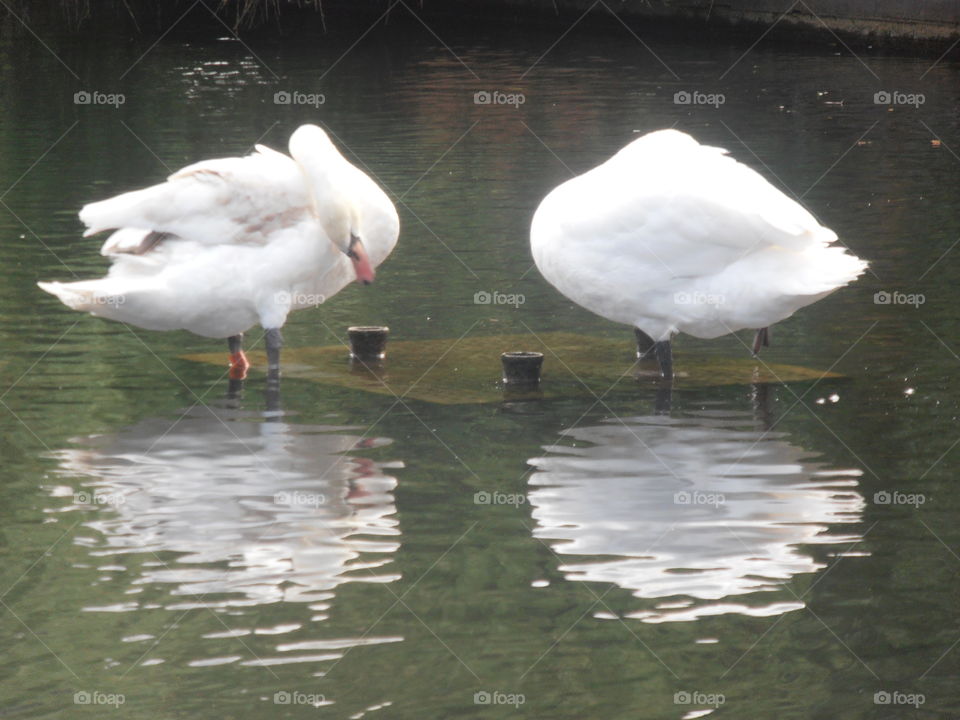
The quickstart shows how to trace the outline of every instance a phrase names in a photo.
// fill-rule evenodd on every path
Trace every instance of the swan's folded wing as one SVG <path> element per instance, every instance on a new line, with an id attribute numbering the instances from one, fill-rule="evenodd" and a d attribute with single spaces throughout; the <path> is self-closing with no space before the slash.
<path id="1" fill-rule="evenodd" d="M 703 244 L 745 249 L 756 249 L 772 245 L 798 251 L 836 241 L 836 234 L 821 224 L 808 210 L 772 185 L 760 173 L 728 156 L 724 149 L 699 144 L 691 137 L 672 129 L 650 133 L 627 146 L 608 161 L 583 176 L 591 178 L 590 186 L 602 196 L 630 207 L 641 213 L 655 212 L 657 208 L 668 206 L 675 212 L 667 219 L 678 220 L 686 232 L 703 235 Z"/>
<path id="2" fill-rule="evenodd" d="M 710 198 L 726 212 L 740 217 L 765 238 L 767 244 L 802 251 L 813 245 L 829 244 L 837 239 L 836 233 L 824 226 L 799 202 L 778 189 L 758 172 L 721 152 L 702 146 L 687 169 L 694 180 L 690 184 L 692 196 L 700 198 Z M 719 241 L 736 242 L 734 237 L 722 237 Z"/>
<path id="3" fill-rule="evenodd" d="M 85 237 L 108 229 L 127 229 L 166 234 L 206 244 L 266 244 L 277 230 L 293 226 L 307 219 L 311 211 L 302 174 L 294 161 L 279 152 L 258 152 L 246 157 L 209 160 L 188 166 L 170 176 L 167 182 L 86 205 L 80 212 L 80 218 L 87 227 Z M 124 243 L 117 243 L 112 235 L 103 248 L 103 253 L 130 252 L 125 246 L 134 240 L 130 232 L 118 238 Z"/>
<path id="4" fill-rule="evenodd" d="M 636 281 L 655 285 L 674 279 L 709 274 L 749 254 L 775 247 L 798 253 L 836 240 L 836 236 L 799 204 L 784 195 L 753 170 L 711 148 L 701 148 L 700 158 L 677 157 L 655 162 L 607 163 L 558 187 L 544 202 L 541 232 L 551 225 L 557 242 L 583 244 L 615 264 L 623 262 L 649 270 L 649 275 Z"/>

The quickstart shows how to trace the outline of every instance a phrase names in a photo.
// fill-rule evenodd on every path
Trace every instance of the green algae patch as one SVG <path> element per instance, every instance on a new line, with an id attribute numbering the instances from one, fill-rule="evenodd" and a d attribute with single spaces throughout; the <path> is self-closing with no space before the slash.
<path id="1" fill-rule="evenodd" d="M 540 388 L 526 394 L 542 398 L 603 395 L 615 389 L 624 389 L 639 382 L 647 385 L 658 382 L 655 362 L 635 362 L 630 341 L 560 332 L 536 334 L 516 334 L 429 340 L 387 342 L 386 359 L 372 364 L 349 360 L 349 350 L 343 345 L 283 349 L 281 357 L 283 378 L 299 379 L 397 397 L 448 405 L 500 402 L 504 397 L 500 356 L 504 351 L 537 351 L 545 354 Z M 674 359 L 676 389 L 718 386 L 800 382 L 843 377 L 837 374 L 798 366 L 770 363 L 749 357 L 687 356 L 679 352 Z M 184 355 L 184 359 L 226 367 L 226 352 Z M 247 352 L 252 372 L 265 372 L 266 360 L 263 352 Z"/>

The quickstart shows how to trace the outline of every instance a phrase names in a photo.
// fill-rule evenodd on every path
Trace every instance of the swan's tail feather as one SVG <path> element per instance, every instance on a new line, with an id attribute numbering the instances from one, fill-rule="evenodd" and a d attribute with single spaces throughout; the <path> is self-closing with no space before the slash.
<path id="1" fill-rule="evenodd" d="M 815 265 L 818 286 L 814 291 L 831 291 L 847 285 L 862 275 L 868 267 L 868 263 L 849 252 L 845 247 L 838 245 L 833 245 L 819 250 L 816 255 L 818 261 Z"/>
<path id="2" fill-rule="evenodd" d="M 148 216 L 151 203 L 163 205 L 162 198 L 156 188 L 161 186 L 154 187 L 129 192 L 104 200 L 86 204 L 80 211 L 79 218 L 88 227 L 82 236 L 87 237 L 106 230 L 128 227 L 151 228 Z"/>
<path id="3" fill-rule="evenodd" d="M 99 281 L 81 281 L 72 283 L 50 282 L 37 282 L 38 286 L 43 290 L 55 296 L 68 307 L 75 310 L 89 312 L 96 315 L 109 316 L 114 313 L 110 312 L 126 302 L 123 294 L 111 291 L 104 287 Z"/>
<path id="4" fill-rule="evenodd" d="M 110 236 L 101 248 L 101 255 L 112 256 L 124 254 L 131 255 L 142 255 L 152 250 L 160 243 L 175 236 L 171 234 L 136 228 L 125 227 L 118 230 Z"/>

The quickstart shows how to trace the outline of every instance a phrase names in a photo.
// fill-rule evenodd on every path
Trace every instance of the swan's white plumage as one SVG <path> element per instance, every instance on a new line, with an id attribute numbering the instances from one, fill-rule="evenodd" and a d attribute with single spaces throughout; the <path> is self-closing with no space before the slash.
<path id="1" fill-rule="evenodd" d="M 558 186 L 545 198 L 535 213 L 531 229 L 531 247 L 535 262 L 546 279 L 571 300 L 608 319 L 636 326 L 656 340 L 666 340 L 679 331 L 707 339 L 741 329 L 767 327 L 855 279 L 866 269 L 866 263 L 833 245 L 837 235 L 753 170 L 730 157 L 722 149 L 700 145 L 690 136 L 676 130 L 661 130 L 636 139 L 603 164 Z"/>
<path id="2" fill-rule="evenodd" d="M 291 136 L 291 157 L 260 145 L 247 157 L 207 160 L 190 165 L 171 175 L 165 183 L 86 205 L 79 214 L 89 234 L 114 229 L 100 251 L 114 261 L 107 276 L 98 280 L 38 284 L 72 308 L 154 330 L 186 329 L 207 337 L 226 337 L 240 333 L 259 323 L 267 328 L 281 328 L 290 310 L 319 304 L 355 279 L 354 267 L 345 253 L 352 237 L 331 236 L 342 215 L 354 220 L 347 229 L 362 240 L 373 268 L 380 264 L 395 247 L 400 225 L 393 203 L 372 180 L 343 157 L 320 128 L 304 125 Z M 317 192 L 331 188 L 337 189 L 317 198 Z"/>

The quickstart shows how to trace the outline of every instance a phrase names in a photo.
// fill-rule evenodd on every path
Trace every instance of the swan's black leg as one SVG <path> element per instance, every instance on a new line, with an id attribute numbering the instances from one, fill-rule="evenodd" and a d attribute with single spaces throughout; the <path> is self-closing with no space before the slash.
<path id="1" fill-rule="evenodd" d="M 228 387 L 226 395 L 227 407 L 236 408 L 240 406 L 245 383 L 244 379 L 230 378 L 228 381 Z"/>
<path id="2" fill-rule="evenodd" d="M 672 404 L 672 382 L 663 381 L 656 391 L 654 408 L 657 415 L 670 415 Z"/>
<path id="3" fill-rule="evenodd" d="M 650 336 L 638 328 L 634 328 L 635 335 L 637 343 L 637 358 L 640 359 L 646 358 L 652 349 L 653 349 L 655 342 Z"/>
<path id="4" fill-rule="evenodd" d="M 672 380 L 673 375 L 672 366 L 672 352 L 670 340 L 660 341 L 655 341 L 648 335 L 638 328 L 634 328 L 637 344 L 637 357 L 639 361 L 654 356 L 658 362 L 661 374 L 664 378 Z"/>
<path id="5" fill-rule="evenodd" d="M 278 410 L 280 406 L 280 350 L 283 344 L 282 334 L 279 328 L 266 329 L 266 348 L 268 367 L 267 373 L 266 402 L 267 411 L 271 413 Z"/>
<path id="6" fill-rule="evenodd" d="M 653 346 L 654 353 L 659 365 L 661 374 L 665 380 L 672 381 L 673 376 L 672 361 L 672 350 L 670 340 L 656 341 Z"/>
<path id="7" fill-rule="evenodd" d="M 770 344 L 770 334 L 769 327 L 757 329 L 752 350 L 752 354 L 755 358 L 759 353 L 761 347 L 768 347 Z"/>
<path id="8" fill-rule="evenodd" d="M 768 383 L 757 383 L 752 385 L 752 401 L 755 418 L 762 423 L 763 429 L 767 431 L 771 430 L 773 426 L 772 417 L 772 411 L 770 387 Z"/>
<path id="9" fill-rule="evenodd" d="M 243 334 L 227 337 L 230 356 L 230 367 L 229 376 L 231 380 L 243 380 L 246 376 L 247 371 L 249 367 L 249 363 L 242 349 L 242 342 Z"/>
<path id="10" fill-rule="evenodd" d="M 268 367 L 268 377 L 274 375 L 279 379 L 280 363 L 280 351 L 283 344 L 283 340 L 281 332 L 279 328 L 271 328 L 266 330 L 266 348 Z"/>

